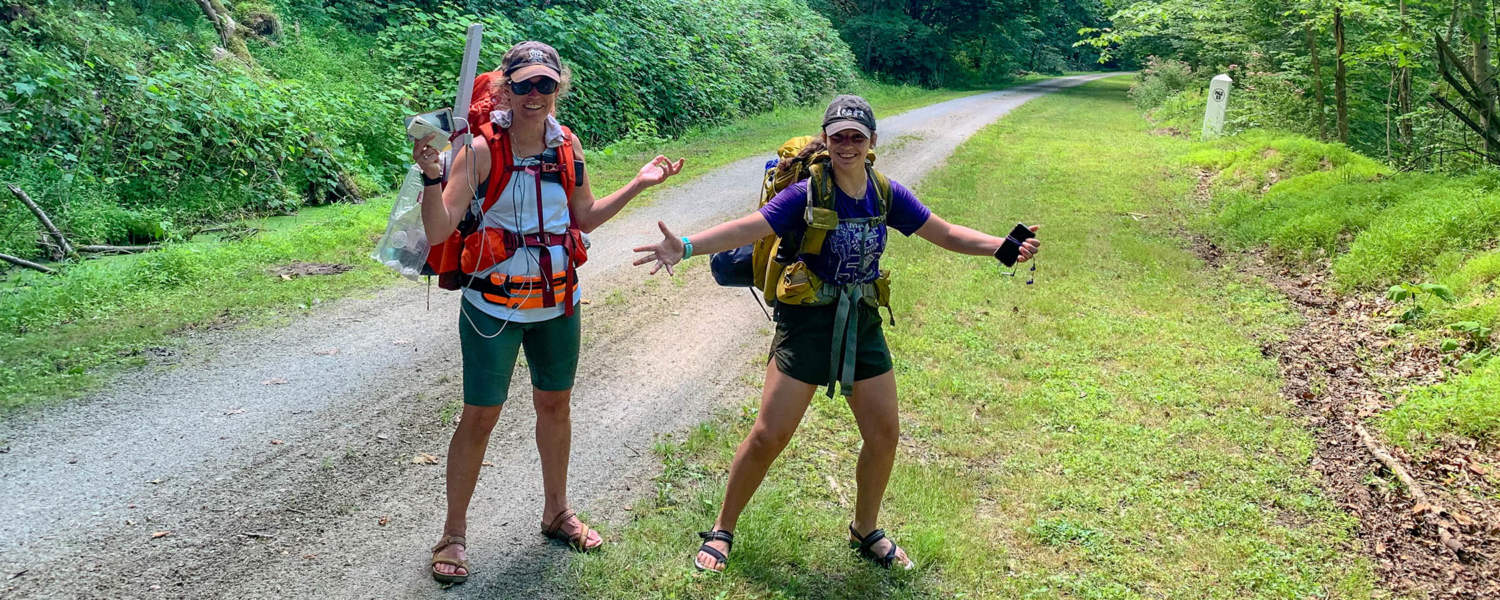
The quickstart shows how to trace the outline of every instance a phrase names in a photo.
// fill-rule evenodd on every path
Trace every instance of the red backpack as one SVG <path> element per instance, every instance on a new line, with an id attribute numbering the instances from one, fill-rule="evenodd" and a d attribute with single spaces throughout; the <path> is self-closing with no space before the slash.
<path id="1" fill-rule="evenodd" d="M 547 233 L 542 222 L 541 187 L 543 174 L 556 174 L 568 198 L 573 194 L 578 175 L 572 143 L 574 136 L 567 127 L 562 128 L 568 142 L 556 148 L 556 162 L 545 160 L 538 166 L 518 167 L 505 158 L 512 156 L 510 137 L 506 129 L 496 127 L 489 118 L 495 99 L 489 94 L 490 82 L 500 74 L 489 72 L 477 76 L 468 120 L 474 133 L 486 139 L 491 151 L 492 166 L 480 212 L 470 211 L 446 241 L 432 245 L 424 274 L 437 276 L 439 288 L 454 290 L 469 288 L 480 291 L 487 301 L 515 309 L 550 307 L 563 303 L 567 316 L 573 313 L 572 299 L 577 283 L 576 268 L 588 260 L 581 233 L 569 207 L 569 224 L 564 234 Z M 535 183 L 540 233 L 526 235 L 495 228 L 479 228 L 484 215 L 494 204 L 514 173 L 521 171 L 532 173 Z M 484 278 L 473 275 L 509 258 L 520 248 L 564 246 L 567 264 L 561 273 L 555 273 L 550 250 L 537 253 L 542 277 L 509 276 L 497 273 Z M 454 139 L 466 132 L 461 130 L 454 135 Z"/>

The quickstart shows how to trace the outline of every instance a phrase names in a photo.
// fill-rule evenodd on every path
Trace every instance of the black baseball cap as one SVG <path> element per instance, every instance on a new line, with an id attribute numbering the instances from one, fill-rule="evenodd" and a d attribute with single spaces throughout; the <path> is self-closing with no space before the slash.
<path id="1" fill-rule="evenodd" d="M 876 124 L 873 110 L 868 102 L 861 97 L 854 95 L 840 95 L 829 104 L 826 110 L 822 125 L 825 134 L 830 135 L 846 129 L 854 129 L 859 131 L 867 137 L 871 137 L 875 131 Z"/>
<path id="2" fill-rule="evenodd" d="M 513 46 L 505 55 L 502 60 L 501 70 L 509 80 L 515 82 L 524 81 L 536 76 L 542 76 L 561 82 L 561 62 L 557 51 L 549 45 L 535 41 L 524 41 Z"/>

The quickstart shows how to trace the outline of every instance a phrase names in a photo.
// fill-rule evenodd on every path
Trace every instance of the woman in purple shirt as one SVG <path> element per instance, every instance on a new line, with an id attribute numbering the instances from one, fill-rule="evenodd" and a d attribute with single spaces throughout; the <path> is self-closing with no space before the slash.
<path id="1" fill-rule="evenodd" d="M 880 276 L 879 263 L 889 227 L 907 236 L 915 234 L 949 251 L 973 255 L 994 255 L 1006 240 L 944 221 L 917 200 L 907 188 L 891 181 L 888 209 L 865 159 L 876 141 L 874 112 L 863 98 L 845 95 L 834 99 L 825 112 L 822 131 L 804 154 L 827 147 L 838 225 L 826 233 L 820 252 L 800 257 L 825 290 L 810 307 L 778 301 L 775 308 L 776 330 L 768 362 L 760 410 L 751 432 L 738 448 L 731 466 L 724 500 L 712 531 L 698 534 L 705 540 L 694 560 L 697 568 L 721 572 L 727 563 L 736 522 L 770 466 L 789 441 L 819 385 L 841 383 L 863 440 L 856 471 L 857 495 L 854 519 L 850 525 L 850 546 L 883 567 L 911 568 L 915 563 L 876 525 L 881 500 L 892 470 L 899 430 L 896 385 L 877 307 L 863 298 Z M 758 211 L 691 236 L 677 237 L 662 223 L 663 241 L 634 250 L 645 253 L 634 264 L 656 263 L 651 273 L 690 257 L 733 249 L 774 233 L 781 237 L 797 236 L 807 229 L 808 180 L 787 187 Z M 1019 261 L 1029 260 L 1040 246 L 1034 237 L 1020 245 Z"/>

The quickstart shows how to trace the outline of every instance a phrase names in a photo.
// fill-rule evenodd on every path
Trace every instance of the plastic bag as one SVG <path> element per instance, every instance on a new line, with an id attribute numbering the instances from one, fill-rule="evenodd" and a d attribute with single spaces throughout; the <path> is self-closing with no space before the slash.
<path id="1" fill-rule="evenodd" d="M 423 190 L 423 174 L 419 167 L 412 165 L 409 170 L 392 207 L 386 230 L 377 243 L 371 257 L 408 279 L 415 281 L 421 273 L 430 249 L 422 222 L 420 201 Z"/>

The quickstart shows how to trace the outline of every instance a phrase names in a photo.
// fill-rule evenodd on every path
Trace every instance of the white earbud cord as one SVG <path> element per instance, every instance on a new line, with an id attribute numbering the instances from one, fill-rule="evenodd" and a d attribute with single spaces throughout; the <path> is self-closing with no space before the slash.
<path id="1" fill-rule="evenodd" d="M 539 269 L 538 259 L 528 250 L 532 247 L 527 244 L 525 233 L 520 233 L 524 230 L 522 209 L 520 205 L 521 196 L 520 178 L 514 176 L 509 179 L 505 193 L 510 196 L 521 245 L 518 250 Z M 477 335 L 485 339 L 492 339 L 502 334 L 511 322 L 511 318 L 522 309 L 517 306 L 507 306 L 511 312 L 502 321 L 500 328 L 492 334 L 486 334 L 481 331 L 461 301 L 460 306 L 461 315 Z M 506 164 L 501 165 L 499 157 L 492 156 L 490 178 L 496 177 L 498 170 L 508 168 L 515 159 L 514 155 L 505 157 Z M 474 235 L 479 235 L 486 226 L 486 215 L 483 209 L 482 199 L 480 202 L 479 225 Z M 487 249 L 488 236 L 481 236 L 479 250 L 480 256 L 484 256 Z M 476 167 L 472 160 L 469 164 L 469 180 L 474 181 Z M 461 293 L 466 295 L 468 290 L 468 278 L 464 277 Z M 471 194 L 470 205 L 472 207 L 477 190 Z M 540 251 L 551 251 L 546 245 L 540 247 Z M 498 268 L 499 262 L 488 269 Z M 535 176 L 540 177 L 540 169 Z M 545 282 L 550 286 L 550 282 Z"/>

